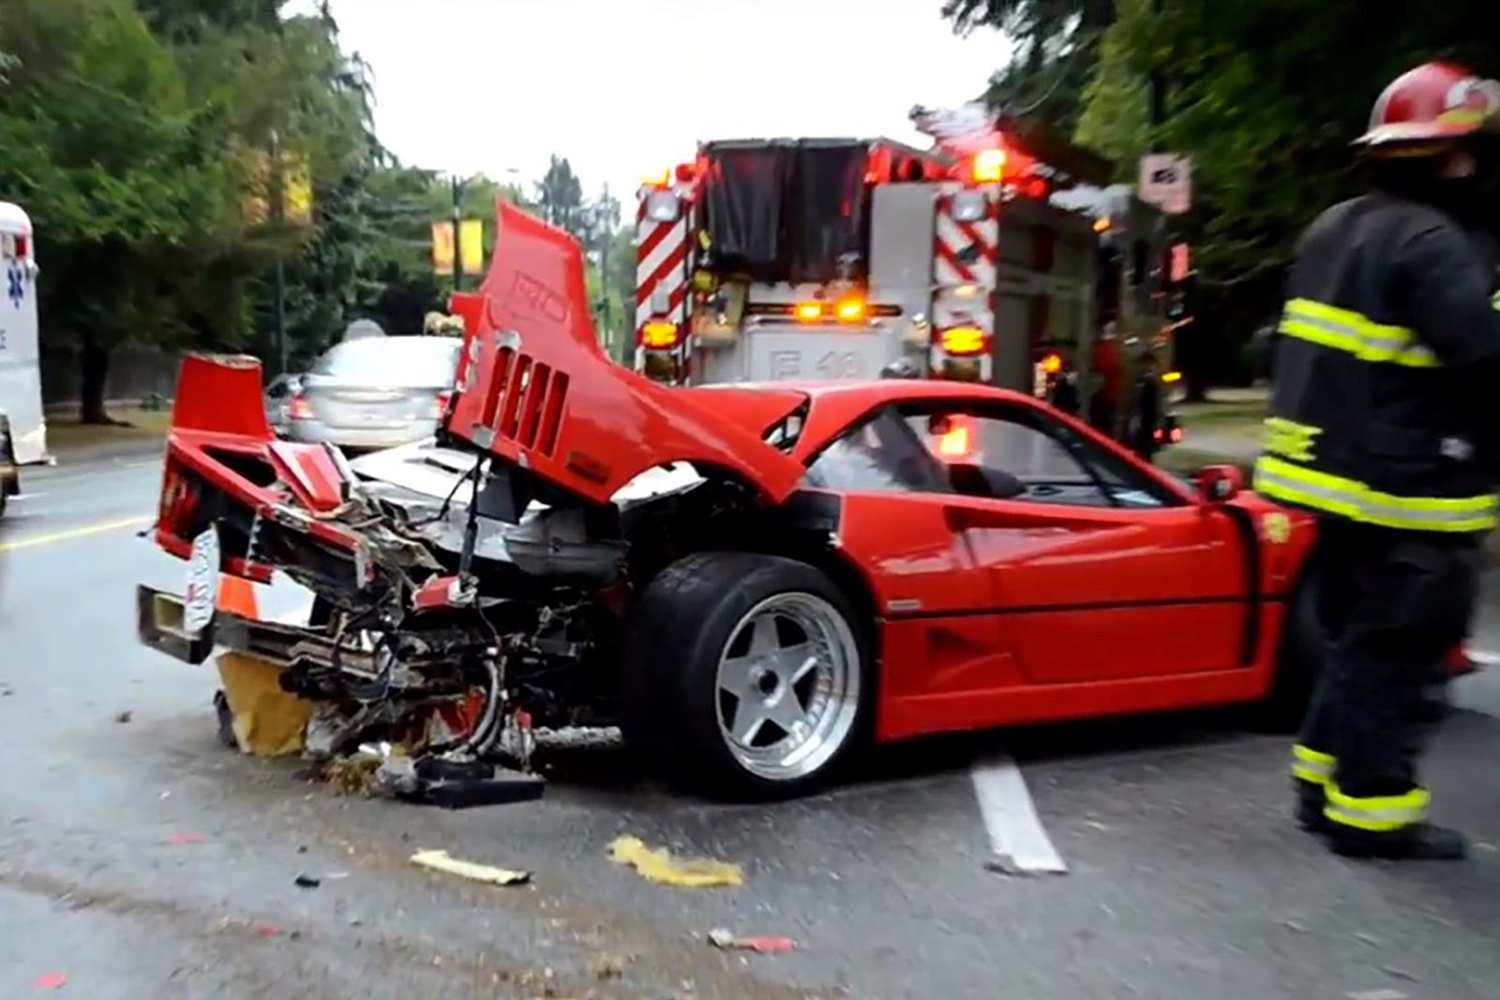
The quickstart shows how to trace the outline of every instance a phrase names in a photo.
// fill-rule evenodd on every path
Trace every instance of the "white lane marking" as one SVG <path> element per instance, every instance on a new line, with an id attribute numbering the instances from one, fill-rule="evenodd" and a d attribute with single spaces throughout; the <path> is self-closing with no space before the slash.
<path id="1" fill-rule="evenodd" d="M 26 501 L 48 496 L 49 494 L 45 492 L 24 492 L 13 495 L 10 499 L 14 501 Z"/>
<path id="2" fill-rule="evenodd" d="M 1017 765 L 1006 755 L 1001 754 L 974 765 L 971 774 L 979 806 L 990 842 L 990 856 L 985 867 L 1009 874 L 1065 874 L 1068 870 L 1046 832 L 1036 812 L 1024 779 Z"/>
<path id="3" fill-rule="evenodd" d="M 1470 660 L 1477 664 L 1484 666 L 1494 666 L 1500 663 L 1500 653 L 1486 650 L 1469 649 L 1465 650 Z"/>

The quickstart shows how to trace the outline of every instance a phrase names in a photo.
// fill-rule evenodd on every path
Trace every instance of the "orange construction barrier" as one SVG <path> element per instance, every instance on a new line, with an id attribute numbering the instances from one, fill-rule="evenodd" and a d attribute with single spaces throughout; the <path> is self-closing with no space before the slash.
<path id="1" fill-rule="evenodd" d="M 216 605 L 218 609 L 251 620 L 259 620 L 258 599 L 253 584 L 244 578 L 232 575 L 225 575 L 221 579 Z"/>

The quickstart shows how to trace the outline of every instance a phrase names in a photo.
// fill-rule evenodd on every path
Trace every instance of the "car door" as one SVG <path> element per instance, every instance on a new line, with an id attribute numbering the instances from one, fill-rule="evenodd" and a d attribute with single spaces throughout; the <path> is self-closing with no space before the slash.
<path id="1" fill-rule="evenodd" d="M 954 500 L 944 469 L 894 410 L 882 410 L 855 425 L 812 457 L 803 486 L 835 493 L 840 497 L 838 544 L 864 572 L 875 602 L 874 614 L 881 624 L 878 734 L 891 737 L 941 728 L 958 728 L 987 722 L 942 709 L 943 722 L 932 719 L 933 701 L 963 700 L 966 693 L 1021 679 L 1002 640 L 990 568 L 976 561 L 973 550 L 949 521 Z"/>
<path id="2" fill-rule="evenodd" d="M 1222 671 L 1249 665 L 1244 653 L 1252 566 L 1242 531 L 1223 509 L 1197 503 L 1135 468 L 1112 447 L 1094 440 L 1040 407 L 1022 404 L 944 404 L 906 408 L 903 417 L 949 463 L 952 482 L 962 495 L 950 498 L 944 507 L 949 524 L 987 574 L 1003 642 L 1028 683 L 1040 685 L 1097 683 Z M 957 426 L 965 427 L 966 455 L 944 445 Z"/>

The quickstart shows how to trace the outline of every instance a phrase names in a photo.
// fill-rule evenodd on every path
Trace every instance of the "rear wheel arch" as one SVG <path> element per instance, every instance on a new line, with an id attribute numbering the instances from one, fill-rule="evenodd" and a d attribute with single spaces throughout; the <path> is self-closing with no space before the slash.
<path id="1" fill-rule="evenodd" d="M 621 724 L 629 744 L 676 782 L 711 797 L 742 799 L 781 798 L 805 792 L 835 772 L 868 731 L 873 717 L 873 683 L 876 675 L 873 622 L 867 619 L 859 602 L 829 570 L 812 562 L 759 551 L 723 550 L 693 552 L 665 568 L 644 587 L 626 625 L 621 661 L 620 690 Z M 805 756 L 813 761 L 806 770 L 757 771 L 758 742 L 736 749 L 729 736 L 719 675 L 720 662 L 760 607 L 781 597 L 833 614 L 823 622 L 835 631 L 847 630 L 848 646 L 839 645 L 844 662 L 841 696 L 807 719 L 817 740 L 826 717 L 834 719 L 823 747 L 809 747 Z M 789 751 L 799 751 L 791 730 L 784 731 Z M 773 728 L 771 744 L 781 746 L 780 728 Z M 810 695 L 803 691 L 808 712 L 814 712 Z M 744 703 L 730 700 L 737 713 Z"/>

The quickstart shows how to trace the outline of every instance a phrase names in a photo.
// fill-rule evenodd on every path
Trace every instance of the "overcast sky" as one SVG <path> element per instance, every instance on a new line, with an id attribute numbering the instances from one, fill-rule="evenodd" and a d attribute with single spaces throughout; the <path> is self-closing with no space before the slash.
<path id="1" fill-rule="evenodd" d="M 591 196 L 605 182 L 628 203 L 642 175 L 693 157 L 698 139 L 825 135 L 916 139 L 905 117 L 912 104 L 957 105 L 978 95 L 1009 52 L 999 33 L 983 29 L 961 40 L 938 15 L 943 0 L 331 0 L 346 50 L 358 51 L 375 70 L 378 135 L 406 163 L 442 170 L 504 177 L 513 170 L 525 181 L 541 176 L 551 152 L 567 155 Z M 289 13 L 315 6 L 312 0 L 293 0 Z"/>

